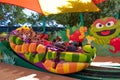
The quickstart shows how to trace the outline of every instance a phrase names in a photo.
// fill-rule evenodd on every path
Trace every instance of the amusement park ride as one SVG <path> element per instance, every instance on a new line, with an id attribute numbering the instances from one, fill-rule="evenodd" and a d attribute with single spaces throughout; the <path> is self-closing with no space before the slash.
<path id="1" fill-rule="evenodd" d="M 105 46 L 109 45 L 113 47 L 114 51 L 112 48 L 106 49 L 109 52 L 114 54 L 119 52 L 120 50 L 119 45 L 120 42 L 118 36 L 120 31 L 119 27 L 120 25 L 120 21 L 112 17 L 105 17 L 107 18 L 99 19 L 95 20 L 91 26 L 90 31 L 91 35 L 90 36 L 86 36 L 85 34 L 87 30 L 87 28 L 82 26 L 77 30 L 73 31 L 72 35 L 70 32 L 70 29 L 66 29 L 66 35 L 69 41 L 62 44 L 64 42 L 57 42 L 57 40 L 60 40 L 60 38 L 56 38 L 56 42 L 49 41 L 48 39 L 49 35 L 38 34 L 32 30 L 32 28 L 25 26 L 16 29 L 11 32 L 10 31 L 9 39 L 9 43 L 11 48 L 18 60 L 16 58 L 14 64 L 17 65 L 26 67 L 39 70 L 47 70 L 47 71 L 59 74 L 72 74 L 72 77 L 74 77 L 78 74 L 82 75 L 87 74 L 86 70 L 87 71 L 93 73 L 96 71 L 90 71 L 93 69 L 88 67 L 90 66 L 90 65 L 96 57 L 97 50 L 101 50 L 100 48 L 98 49 L 98 46 Z M 1 3 L 4 3 L 11 4 L 27 8 L 35 11 L 46 16 L 51 15 L 63 13 L 76 12 L 97 12 L 101 10 L 95 5 L 103 2 L 106 0 L 33 0 L 35 1 L 29 0 L 0 0 Z M 87 41 L 88 41 L 86 45 L 80 46 L 80 50 L 75 50 L 71 51 L 72 48 L 73 50 L 73 47 L 68 50 L 67 50 L 69 46 L 74 44 L 77 43 L 82 43 L 86 37 Z M 119 70 L 115 73 L 120 73 Z M 104 73 L 100 72 L 98 73 L 102 74 Z M 28 65 L 30 66 L 25 66 Z M 100 69 L 103 71 L 101 68 Z M 117 77 L 119 76 L 114 76 Z"/>

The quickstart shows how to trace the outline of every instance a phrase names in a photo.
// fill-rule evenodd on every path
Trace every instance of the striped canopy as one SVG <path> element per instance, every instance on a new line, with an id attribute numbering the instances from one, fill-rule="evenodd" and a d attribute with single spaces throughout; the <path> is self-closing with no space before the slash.
<path id="1" fill-rule="evenodd" d="M 94 4 L 97 4 L 104 1 L 105 0 L 0 0 L 0 3 L 4 3 L 11 4 L 19 6 L 30 9 L 44 15 L 57 14 L 61 13 L 76 12 L 96 12 L 101 10 Z"/>

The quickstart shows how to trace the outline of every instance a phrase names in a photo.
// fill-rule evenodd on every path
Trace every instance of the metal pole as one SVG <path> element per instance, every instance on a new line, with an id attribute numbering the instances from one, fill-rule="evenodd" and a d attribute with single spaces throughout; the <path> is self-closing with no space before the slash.
<path id="1" fill-rule="evenodd" d="M 80 20 L 81 26 L 84 26 L 83 14 L 81 12 L 80 14 Z"/>

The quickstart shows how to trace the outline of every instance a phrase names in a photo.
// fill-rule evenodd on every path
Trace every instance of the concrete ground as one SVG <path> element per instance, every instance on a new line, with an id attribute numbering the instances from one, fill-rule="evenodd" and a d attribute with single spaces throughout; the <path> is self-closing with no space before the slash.
<path id="1" fill-rule="evenodd" d="M 37 76 L 34 78 L 38 78 L 40 80 L 79 80 L 77 79 L 65 76 L 55 74 L 44 72 L 39 71 L 26 68 L 25 68 L 18 66 L 8 64 L 2 63 L 0 61 L 0 80 L 15 80 L 21 77 L 28 76 L 32 74 L 36 74 Z M 114 78 L 116 78 L 115 80 L 120 80 L 120 76 L 117 74 L 120 74 L 120 69 L 113 68 L 99 67 L 91 66 L 89 67 L 85 70 L 81 71 L 83 72 L 77 72 L 79 73 L 68 75 L 71 76 L 76 77 L 76 75 L 79 79 L 80 80 L 80 79 L 83 80 L 100 80 L 98 79 L 107 80 L 105 79 L 110 80 L 114 80 Z M 115 62 L 120 63 L 120 58 L 118 57 L 109 57 L 111 56 L 105 57 L 101 56 L 97 56 L 94 61 L 95 62 L 108 62 L 106 61 L 110 62 L 117 63 Z M 31 79 L 27 79 L 28 80 L 33 80 Z M 26 79 L 22 79 L 22 80 L 26 80 Z"/>
<path id="2" fill-rule="evenodd" d="M 108 56 L 96 56 L 96 59 L 95 57 L 94 62 L 111 62 L 116 63 L 120 63 L 120 57 L 116 57 Z"/>
<path id="3" fill-rule="evenodd" d="M 27 76 L 32 74 L 36 74 L 37 75 L 36 78 L 38 78 L 40 80 L 76 80 L 76 79 L 63 76 L 49 73 L 42 72 L 34 70 L 21 67 L 17 66 L 14 66 L 9 64 L 1 63 L 0 61 L 0 80 L 15 80 L 21 77 Z M 30 80 L 32 80 L 31 78 Z"/>

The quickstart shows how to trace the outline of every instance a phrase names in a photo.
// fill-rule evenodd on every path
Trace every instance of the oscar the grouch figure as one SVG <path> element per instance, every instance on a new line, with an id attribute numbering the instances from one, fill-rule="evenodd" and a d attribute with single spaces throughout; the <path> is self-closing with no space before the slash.
<path id="1" fill-rule="evenodd" d="M 106 18 L 98 19 L 95 21 L 94 22 L 91 26 L 90 31 L 91 35 L 95 38 L 95 43 L 103 45 L 109 44 L 111 39 L 117 37 L 119 35 L 120 29 L 120 20 L 118 20 L 113 17 L 108 17 Z"/>

